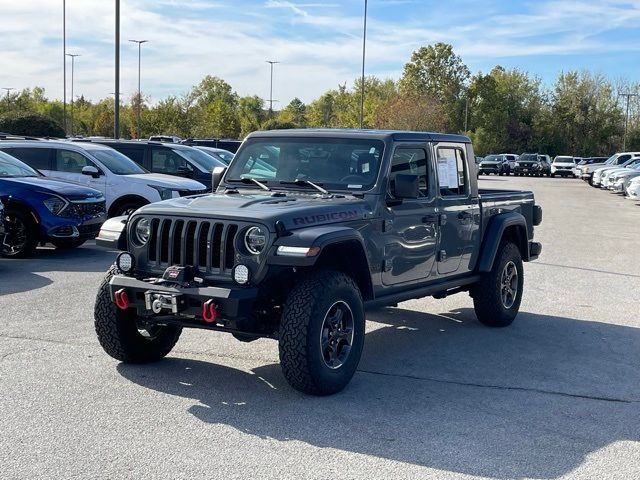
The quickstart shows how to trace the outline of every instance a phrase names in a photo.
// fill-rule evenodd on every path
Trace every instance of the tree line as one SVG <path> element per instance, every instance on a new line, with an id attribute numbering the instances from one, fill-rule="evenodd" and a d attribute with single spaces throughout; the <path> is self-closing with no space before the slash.
<path id="1" fill-rule="evenodd" d="M 602 74 L 570 71 L 560 74 L 551 86 L 544 85 L 539 77 L 520 70 L 495 66 L 490 72 L 473 74 L 449 44 L 438 43 L 415 50 L 406 64 L 399 80 L 383 79 L 373 76 L 365 77 L 364 124 L 366 128 L 393 129 L 463 133 L 470 137 L 478 154 L 531 151 L 551 154 L 569 154 L 582 156 L 607 155 L 622 148 L 640 150 L 640 106 L 634 96 L 630 105 L 630 122 L 626 128 L 626 106 L 619 93 L 640 93 L 640 85 L 621 80 L 615 84 Z M 361 79 L 356 80 L 352 86 L 338 85 L 307 105 L 296 97 L 277 113 L 265 109 L 265 101 L 257 96 L 239 96 L 227 82 L 215 76 L 207 76 L 184 95 L 167 97 L 153 105 L 136 95 L 121 107 L 121 127 L 124 138 L 135 138 L 137 134 L 137 110 L 141 110 L 141 138 L 160 133 L 184 137 L 209 137 L 242 138 L 250 132 L 261 129 L 308 127 L 358 128 L 360 124 Z M 4 96 L 0 101 L 0 132 L 11 117 L 30 113 L 46 117 L 59 125 L 63 123 L 63 102 L 48 99 L 43 89 L 36 87 Z M 114 97 L 93 102 L 81 97 L 73 103 L 73 134 L 87 136 L 113 136 Z"/>

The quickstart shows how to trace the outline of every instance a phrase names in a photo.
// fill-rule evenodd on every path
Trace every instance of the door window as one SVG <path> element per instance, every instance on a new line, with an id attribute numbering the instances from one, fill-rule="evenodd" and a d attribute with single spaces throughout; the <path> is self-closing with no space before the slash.
<path id="1" fill-rule="evenodd" d="M 4 149 L 7 153 L 17 158 L 31 167 L 35 169 L 49 170 L 51 168 L 50 163 L 50 159 L 51 149 L 47 148 L 10 148 Z"/>
<path id="2" fill-rule="evenodd" d="M 152 172 L 158 173 L 171 174 L 184 173 L 189 167 L 185 159 L 173 151 L 168 149 L 152 149 L 152 161 L 151 168 Z"/>
<path id="3" fill-rule="evenodd" d="M 144 156 L 144 149 L 138 148 L 131 149 L 127 148 L 120 148 L 117 150 L 124 155 L 137 163 L 141 165 L 143 164 Z"/>
<path id="4" fill-rule="evenodd" d="M 87 166 L 92 166 L 97 168 L 93 162 L 83 155 L 77 152 L 68 150 L 56 150 L 56 153 L 54 165 L 54 170 L 67 173 L 82 173 L 82 169 Z"/>
<path id="5" fill-rule="evenodd" d="M 399 174 L 408 175 L 414 175 L 418 176 L 421 196 L 428 196 L 429 192 L 427 162 L 427 154 L 425 150 L 420 148 L 412 148 L 400 147 L 395 150 L 391 163 L 391 169 L 389 178 L 391 191 L 394 190 L 395 177 Z"/>
<path id="6" fill-rule="evenodd" d="M 463 149 L 458 147 L 441 146 L 437 148 L 437 161 L 438 179 L 440 190 L 441 197 L 465 195 L 468 191 L 468 177 Z"/>

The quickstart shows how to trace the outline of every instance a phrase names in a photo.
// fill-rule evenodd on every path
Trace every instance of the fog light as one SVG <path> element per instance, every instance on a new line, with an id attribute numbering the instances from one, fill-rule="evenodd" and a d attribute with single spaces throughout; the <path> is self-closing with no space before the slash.
<path id="1" fill-rule="evenodd" d="M 134 267 L 135 261 L 133 255 L 128 252 L 123 252 L 118 255 L 116 261 L 116 265 L 119 270 L 123 273 L 128 273 L 132 271 Z"/>
<path id="2" fill-rule="evenodd" d="M 244 265 L 237 265 L 234 269 L 233 273 L 233 277 L 236 283 L 243 285 L 248 283 L 250 274 L 249 269 Z"/>

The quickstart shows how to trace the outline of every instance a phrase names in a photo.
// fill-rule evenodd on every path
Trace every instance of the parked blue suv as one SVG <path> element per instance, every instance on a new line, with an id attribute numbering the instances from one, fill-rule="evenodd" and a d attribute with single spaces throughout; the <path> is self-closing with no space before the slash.
<path id="1" fill-rule="evenodd" d="M 46 177 L 17 159 L 0 151 L 0 201 L 4 206 L 4 232 L 0 236 L 0 255 L 8 257 L 26 256 L 33 252 L 39 243 L 49 242 L 62 249 L 78 247 L 88 240 L 95 237 L 106 218 L 105 199 L 101 192 L 84 186 Z"/>

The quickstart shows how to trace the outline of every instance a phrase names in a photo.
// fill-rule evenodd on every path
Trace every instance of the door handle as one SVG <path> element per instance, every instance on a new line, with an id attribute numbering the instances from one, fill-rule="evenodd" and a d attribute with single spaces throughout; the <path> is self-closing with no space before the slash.
<path id="1" fill-rule="evenodd" d="M 447 218 L 446 214 L 428 214 L 422 218 L 422 222 L 425 223 L 429 223 L 436 224 L 441 226 L 445 224 L 446 224 Z"/>

